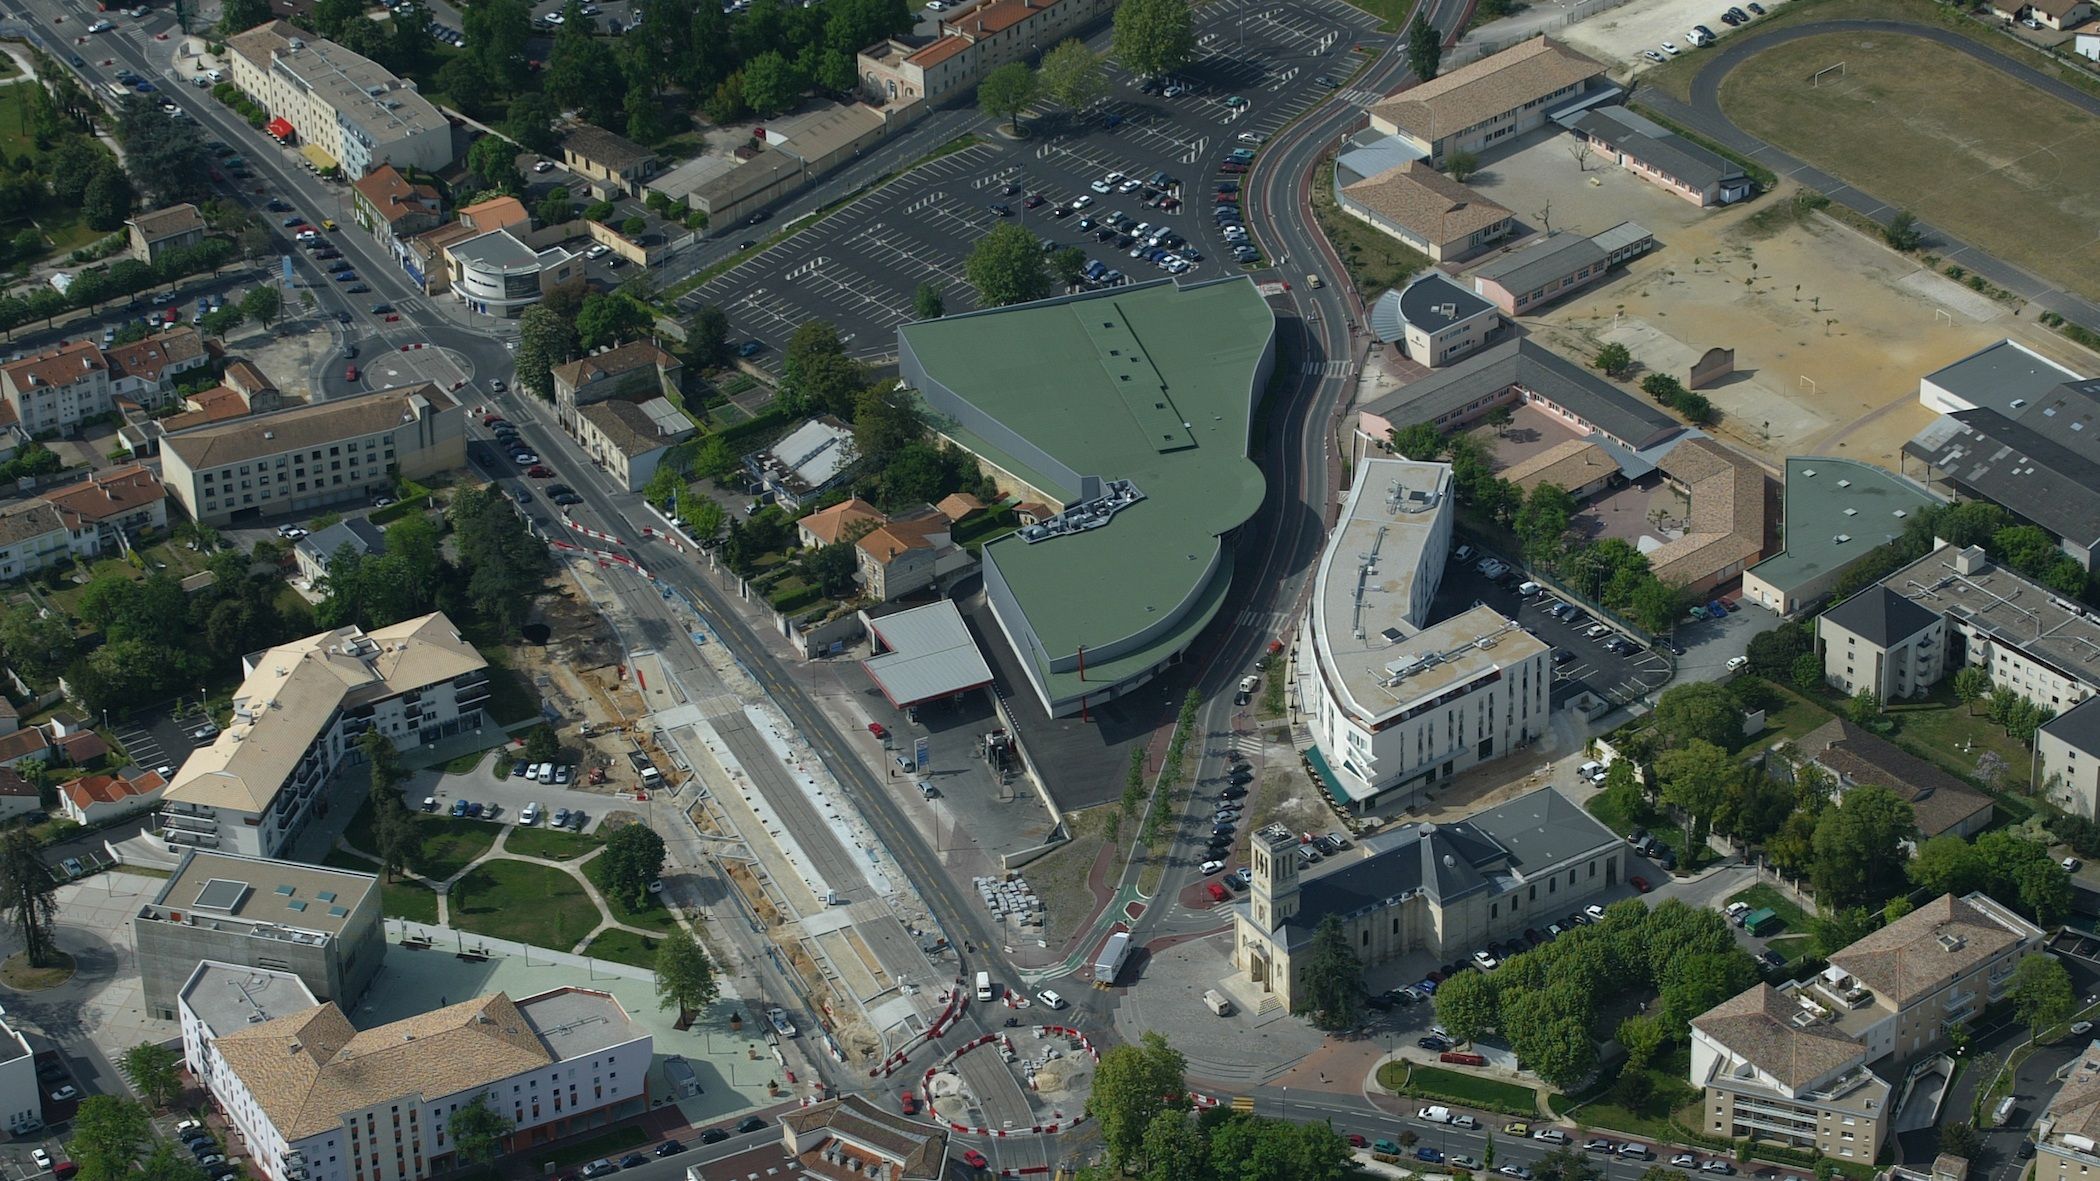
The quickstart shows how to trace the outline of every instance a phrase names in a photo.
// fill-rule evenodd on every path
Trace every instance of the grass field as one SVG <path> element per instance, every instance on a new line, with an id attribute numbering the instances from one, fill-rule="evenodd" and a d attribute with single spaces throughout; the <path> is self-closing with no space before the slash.
<path id="1" fill-rule="evenodd" d="M 657 896 L 651 896 L 648 905 L 639 910 L 631 908 L 627 900 L 617 896 L 607 889 L 603 868 L 606 859 L 600 858 L 582 867 L 584 874 L 598 889 L 614 919 L 623 924 L 649 930 L 668 931 L 676 929 L 676 920 L 663 905 Z"/>
<path id="2" fill-rule="evenodd" d="M 562 870 L 520 861 L 490 860 L 452 885 L 449 910 L 453 927 L 567 952 L 600 923 L 599 911 L 580 884 Z"/>
<path id="3" fill-rule="evenodd" d="M 2041 95 L 1959 52 L 1907 37 L 1876 33 L 1834 33 L 1804 38 L 1760 52 L 1728 76 L 1721 88 L 1722 105 L 1739 126 L 1885 200 L 1894 201 L 2004 260 L 2088 297 L 2100 297 L 2100 243 L 2088 230 L 2100 215 L 2100 122 L 2055 99 Z M 1815 71 L 1843 62 L 1843 74 L 1807 85 Z"/>
<path id="4" fill-rule="evenodd" d="M 401 918 L 420 923 L 435 924 L 439 917 L 437 897 L 433 892 L 415 881 L 381 882 L 382 912 L 385 916 Z M 378 873 L 377 862 L 340 849 L 334 849 L 323 860 L 323 865 L 363 873 Z"/>
<path id="5" fill-rule="evenodd" d="M 657 940 L 620 929 L 611 929 L 602 933 L 591 942 L 585 954 L 598 958 L 653 970 L 656 962 Z"/>
<path id="6" fill-rule="evenodd" d="M 491 848 L 499 831 L 498 825 L 487 821 L 452 818 L 448 815 L 413 812 L 412 816 L 422 839 L 422 847 L 418 856 L 409 859 L 409 867 L 417 874 L 436 882 L 446 881 Z M 365 852 L 375 852 L 377 847 L 372 835 L 372 815 L 370 801 L 365 800 L 343 834 L 350 845 Z"/>
<path id="7" fill-rule="evenodd" d="M 561 861 L 568 861 L 585 855 L 600 847 L 604 842 L 596 835 L 553 830 L 545 827 L 526 828 L 519 826 L 511 829 L 505 841 L 505 851 L 519 855 Z"/>
<path id="8" fill-rule="evenodd" d="M 1536 1112 L 1536 1092 L 1532 1089 L 1508 1082 L 1436 1067 L 1389 1062 L 1379 1068 L 1378 1082 L 1391 1090 L 1514 1114 L 1529 1115 Z"/>

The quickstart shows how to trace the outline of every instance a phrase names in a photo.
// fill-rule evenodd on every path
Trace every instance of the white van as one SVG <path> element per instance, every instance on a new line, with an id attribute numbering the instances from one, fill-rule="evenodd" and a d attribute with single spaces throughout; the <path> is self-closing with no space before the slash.
<path id="1" fill-rule="evenodd" d="M 980 971 L 976 973 L 975 984 L 975 998 L 981 1002 L 988 1002 L 994 999 L 993 986 L 988 972 Z"/>
<path id="2" fill-rule="evenodd" d="M 535 778 L 540 782 L 547 783 L 554 783 L 556 778 L 555 769 L 555 764 L 551 762 L 544 762 L 537 765 Z"/>

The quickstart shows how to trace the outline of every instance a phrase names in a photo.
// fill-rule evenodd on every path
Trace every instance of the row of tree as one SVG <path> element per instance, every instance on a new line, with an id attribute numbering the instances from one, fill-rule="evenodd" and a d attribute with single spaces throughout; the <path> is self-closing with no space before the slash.
<path id="1" fill-rule="evenodd" d="M 1185 1078 L 1186 1059 L 1156 1031 L 1147 1031 L 1137 1043 L 1116 1046 L 1102 1055 L 1086 1103 L 1087 1114 L 1099 1125 L 1107 1155 L 1107 1167 L 1084 1170 L 1089 1179 L 1125 1178 L 1133 1174 L 1150 1181 L 1335 1181 L 1357 1174 L 1347 1142 L 1327 1124 L 1266 1119 L 1215 1107 L 1194 1115 Z"/>

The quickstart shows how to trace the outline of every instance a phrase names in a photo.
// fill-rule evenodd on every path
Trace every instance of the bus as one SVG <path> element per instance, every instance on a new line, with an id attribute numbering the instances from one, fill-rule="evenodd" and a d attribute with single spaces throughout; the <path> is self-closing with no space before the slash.
<path id="1" fill-rule="evenodd" d="M 132 92 L 126 86 L 116 82 L 109 82 L 102 85 L 106 92 L 114 99 L 121 101 Z"/>

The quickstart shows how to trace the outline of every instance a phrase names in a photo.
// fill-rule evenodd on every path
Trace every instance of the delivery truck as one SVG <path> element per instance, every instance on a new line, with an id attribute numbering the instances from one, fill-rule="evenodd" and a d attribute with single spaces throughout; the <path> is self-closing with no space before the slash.
<path id="1" fill-rule="evenodd" d="M 1215 989 L 1205 991 L 1202 999 L 1207 1008 L 1216 1015 L 1221 1016 L 1229 1015 L 1232 1011 L 1232 1002 Z"/>
<path id="2" fill-rule="evenodd" d="M 1112 987 L 1128 957 L 1130 948 L 1130 933 L 1118 931 L 1109 937 L 1094 962 L 1094 985 L 1099 988 Z"/>

